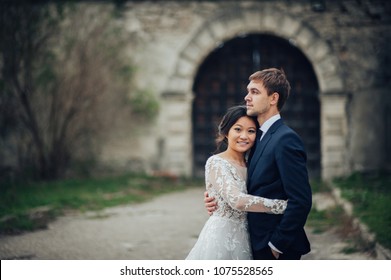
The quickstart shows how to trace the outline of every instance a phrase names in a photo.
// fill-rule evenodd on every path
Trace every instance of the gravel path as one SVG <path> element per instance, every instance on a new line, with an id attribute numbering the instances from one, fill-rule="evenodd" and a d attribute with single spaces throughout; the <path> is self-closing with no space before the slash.
<path id="1" fill-rule="evenodd" d="M 64 260 L 68 259 L 79 260 L 101 260 L 105 259 L 120 260 L 169 260 L 184 259 L 196 240 L 197 236 L 208 217 L 203 204 L 203 188 L 194 188 L 164 195 L 145 203 L 110 208 L 100 212 L 91 212 L 64 216 L 51 223 L 47 229 L 15 236 L 0 236 L 0 259 L 15 259 Z M 340 252 L 347 244 L 331 231 L 314 235 L 307 229 L 312 247 L 312 252 L 303 258 L 307 260 L 316 259 L 371 259 L 367 255 L 360 253 L 346 255 Z"/>

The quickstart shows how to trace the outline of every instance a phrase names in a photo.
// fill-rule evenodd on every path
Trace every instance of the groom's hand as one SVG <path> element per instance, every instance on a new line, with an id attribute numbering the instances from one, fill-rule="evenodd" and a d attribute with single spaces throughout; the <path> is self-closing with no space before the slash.
<path id="1" fill-rule="evenodd" d="M 271 249 L 272 253 L 275 258 L 275 259 L 279 259 L 279 254 L 280 256 L 279 252 L 275 251 L 276 250 Z"/>
<path id="2" fill-rule="evenodd" d="M 209 215 L 212 215 L 213 213 L 217 208 L 217 204 L 214 197 L 209 197 L 208 193 L 206 190 L 204 193 L 204 198 L 205 206 L 207 210 Z"/>

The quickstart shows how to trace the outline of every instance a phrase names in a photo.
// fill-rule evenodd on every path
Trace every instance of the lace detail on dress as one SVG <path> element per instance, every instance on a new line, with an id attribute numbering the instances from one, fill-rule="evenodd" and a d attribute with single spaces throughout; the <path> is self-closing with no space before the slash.
<path id="1" fill-rule="evenodd" d="M 265 206 L 266 207 L 270 209 L 271 213 L 276 214 L 280 214 L 284 213 L 287 206 L 287 201 L 283 200 L 275 199 L 269 199 L 261 197 L 259 197 L 259 198 Z M 255 203 L 257 203 L 256 201 Z"/>
<path id="2" fill-rule="evenodd" d="M 247 168 L 234 165 L 219 156 L 216 155 L 209 158 L 205 167 L 205 177 L 206 187 L 209 195 L 215 197 L 219 207 L 207 221 L 204 226 L 195 245 L 190 252 L 186 259 L 201 259 L 205 260 L 209 259 L 213 260 L 222 259 L 226 260 L 231 259 L 252 259 L 252 255 L 248 230 L 247 215 L 247 211 L 253 211 L 274 213 L 279 214 L 283 213 L 286 207 L 286 202 L 282 200 L 269 199 L 248 195 L 246 186 Z"/>
<path id="3" fill-rule="evenodd" d="M 210 196 L 213 196 L 217 199 L 218 207 L 214 214 L 226 217 L 234 217 L 242 220 L 247 215 L 242 211 L 251 212 L 262 212 L 274 214 L 283 214 L 287 206 L 287 201 L 283 200 L 264 198 L 247 194 L 246 181 L 247 175 L 246 173 L 247 169 L 243 167 L 239 175 L 239 170 L 228 161 L 216 155 L 209 158 L 205 167 L 205 173 L 206 187 Z"/>

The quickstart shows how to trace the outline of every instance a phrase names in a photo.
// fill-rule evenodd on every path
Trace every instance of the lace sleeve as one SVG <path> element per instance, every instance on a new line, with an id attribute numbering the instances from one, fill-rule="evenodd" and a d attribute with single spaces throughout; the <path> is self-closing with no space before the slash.
<path id="1" fill-rule="evenodd" d="M 261 212 L 275 214 L 283 214 L 287 206 L 287 201 L 285 200 L 271 199 L 250 195 L 244 192 L 241 188 L 241 184 L 246 184 L 239 178 L 235 168 L 227 162 L 223 160 L 212 160 L 206 165 L 209 182 L 220 196 L 233 208 L 240 211 L 253 212 Z"/>

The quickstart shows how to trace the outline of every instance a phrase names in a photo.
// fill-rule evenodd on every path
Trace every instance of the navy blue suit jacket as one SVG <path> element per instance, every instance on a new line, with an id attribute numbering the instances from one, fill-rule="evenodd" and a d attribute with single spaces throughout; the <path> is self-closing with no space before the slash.
<path id="1" fill-rule="evenodd" d="M 285 213 L 281 215 L 249 212 L 248 218 L 250 237 L 253 251 L 263 250 L 268 245 L 269 240 L 278 250 L 284 252 L 292 251 L 304 254 L 310 252 L 310 244 L 305 233 L 304 228 L 308 215 L 312 205 L 312 194 L 306 166 L 306 153 L 300 137 L 290 128 L 284 124 L 282 119 L 278 119 L 268 130 L 260 142 L 258 140 L 248 168 L 248 179 L 247 186 L 249 194 L 275 199 L 288 199 L 288 204 Z"/>

